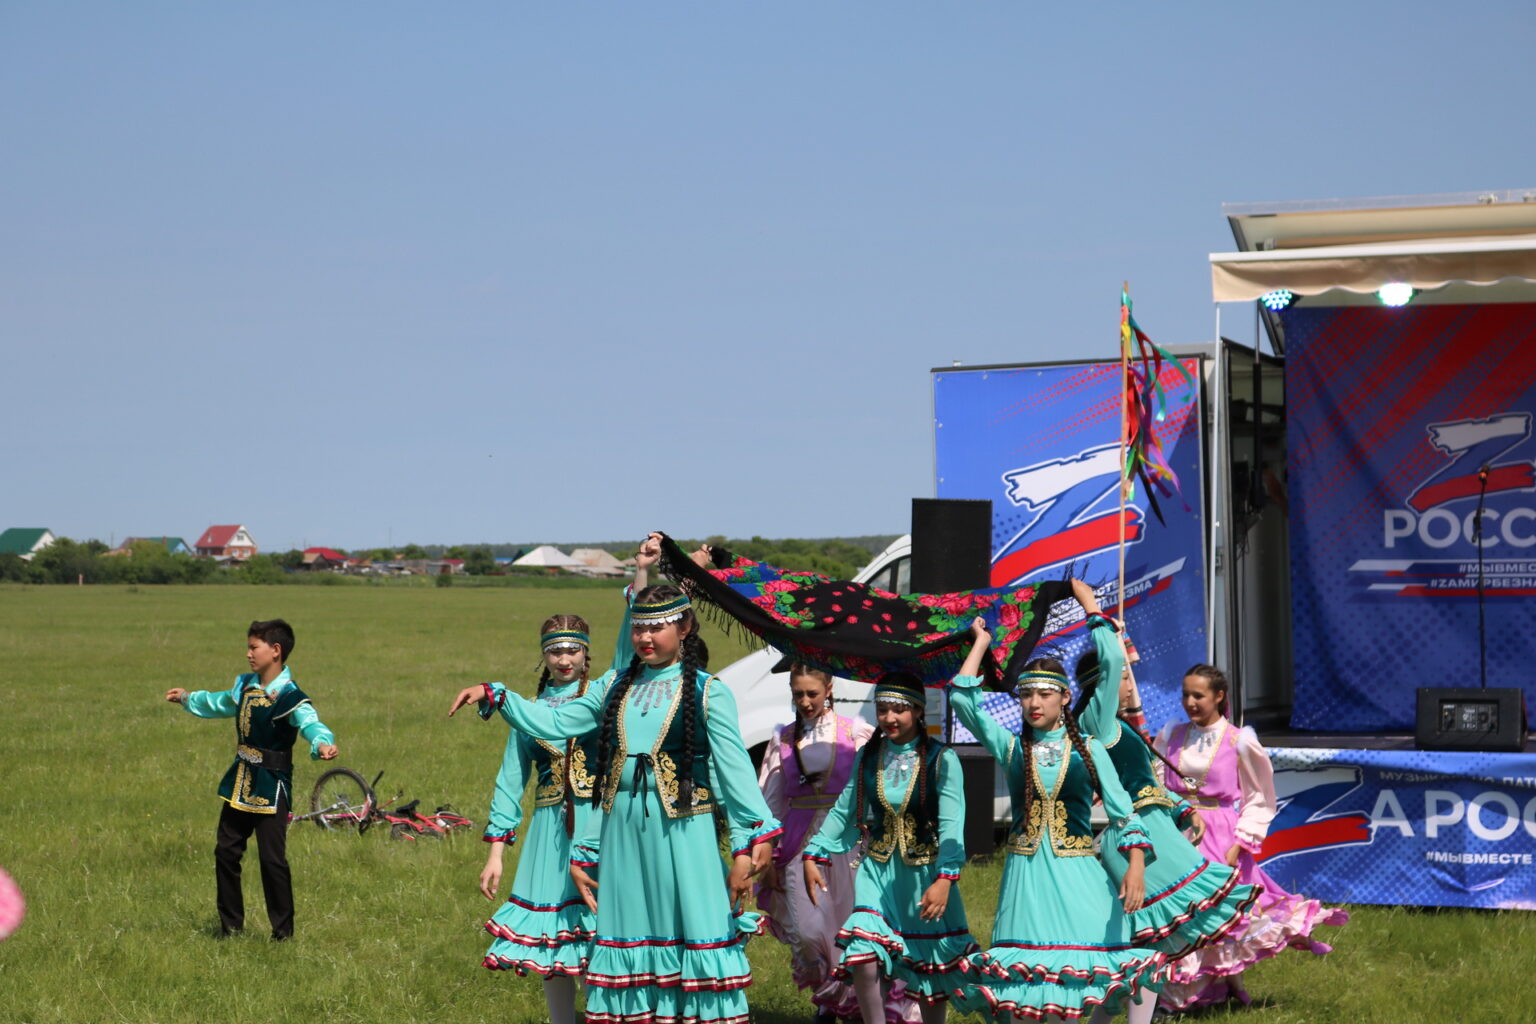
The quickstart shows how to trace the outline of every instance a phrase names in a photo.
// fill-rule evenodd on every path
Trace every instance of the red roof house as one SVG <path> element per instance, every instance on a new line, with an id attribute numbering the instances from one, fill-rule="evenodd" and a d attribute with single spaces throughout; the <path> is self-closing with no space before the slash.
<path id="1" fill-rule="evenodd" d="M 211 525 L 199 538 L 195 546 L 196 554 L 200 556 L 245 560 L 256 554 L 258 549 L 254 540 L 243 525 Z"/>
<path id="2" fill-rule="evenodd" d="M 340 552 L 326 547 L 310 547 L 303 550 L 303 562 L 306 568 L 317 569 L 330 569 L 343 568 L 352 563 L 352 559 Z"/>

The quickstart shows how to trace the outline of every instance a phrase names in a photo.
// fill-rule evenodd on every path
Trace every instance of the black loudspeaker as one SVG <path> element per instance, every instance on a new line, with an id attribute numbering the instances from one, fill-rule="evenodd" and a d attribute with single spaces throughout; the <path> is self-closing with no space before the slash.
<path id="1" fill-rule="evenodd" d="M 954 749 L 961 763 L 966 811 L 963 832 L 963 836 L 967 857 L 991 855 L 997 847 L 997 833 L 994 821 L 994 801 L 998 791 L 996 762 L 986 750 L 978 745 L 965 745 Z"/>
<path id="2" fill-rule="evenodd" d="M 982 588 L 990 585 L 992 534 L 992 504 L 989 500 L 927 499 L 914 498 L 912 502 L 911 523 L 912 558 L 910 584 L 913 594 L 945 593 Z"/>
<path id="3" fill-rule="evenodd" d="M 1415 737 L 1417 749 L 1479 751 L 1521 751 L 1524 746 L 1526 727 L 1522 691 L 1517 688 L 1479 688 L 1423 687 L 1416 690 L 1416 722 Z"/>

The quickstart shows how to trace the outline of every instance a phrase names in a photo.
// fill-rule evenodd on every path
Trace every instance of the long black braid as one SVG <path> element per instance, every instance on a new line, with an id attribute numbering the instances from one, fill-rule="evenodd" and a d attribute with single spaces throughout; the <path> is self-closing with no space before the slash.
<path id="1" fill-rule="evenodd" d="M 564 819 L 564 826 L 568 838 L 574 838 L 575 810 L 575 797 L 572 780 L 571 767 L 577 744 L 575 737 L 566 741 L 566 755 L 562 765 L 562 772 Z M 584 661 L 577 695 L 577 699 L 585 695 L 589 686 L 590 652 Z"/>
<path id="2" fill-rule="evenodd" d="M 595 807 L 601 805 L 608 778 L 612 768 L 614 754 L 618 739 L 617 734 L 618 715 L 628 689 L 641 673 L 642 663 L 638 653 L 632 656 L 629 665 L 612 685 L 605 700 L 602 721 L 599 726 L 598 755 L 593 788 L 592 803 Z M 628 752 L 619 751 L 618 756 L 623 759 Z"/>
<path id="3" fill-rule="evenodd" d="M 872 760 L 876 771 L 880 771 L 880 759 L 884 741 L 883 730 L 877 729 L 861 749 L 860 754 L 860 761 L 855 767 L 856 790 L 855 795 L 855 819 L 862 835 L 867 842 L 869 831 L 867 808 L 869 797 L 864 783 L 865 773 L 863 765 L 865 760 Z"/>
<path id="4" fill-rule="evenodd" d="M 698 632 L 698 622 L 689 612 L 679 624 L 686 622 L 692 627 L 681 641 L 681 684 L 684 688 L 682 704 L 683 720 L 683 745 L 681 763 L 677 766 L 678 784 L 678 795 L 680 810 L 692 809 L 695 781 L 693 777 L 697 717 L 699 713 L 700 695 L 697 683 L 699 671 L 707 666 L 708 650 Z"/>
<path id="5" fill-rule="evenodd" d="M 928 791 L 930 784 L 937 785 L 936 781 L 929 780 L 928 759 L 930 748 L 930 737 L 926 726 L 924 709 L 919 709 L 916 716 L 918 729 L 917 758 L 915 787 L 918 799 L 916 807 L 913 813 L 918 825 L 919 842 L 935 842 L 937 838 L 937 815 L 930 814 Z"/>
<path id="6" fill-rule="evenodd" d="M 1062 711 L 1062 717 L 1069 738 L 1073 748 L 1081 758 L 1091 780 L 1093 792 L 1102 800 L 1102 790 L 1098 773 L 1086 741 L 1072 712 L 1064 705 Z"/>

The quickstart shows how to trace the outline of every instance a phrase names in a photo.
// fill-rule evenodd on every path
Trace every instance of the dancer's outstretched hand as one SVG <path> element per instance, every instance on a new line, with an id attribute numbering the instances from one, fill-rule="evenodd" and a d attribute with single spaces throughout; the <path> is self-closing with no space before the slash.
<path id="1" fill-rule="evenodd" d="M 172 703 L 180 704 L 184 703 L 188 695 L 188 690 L 181 688 L 172 688 L 166 692 L 165 700 Z"/>
<path id="2" fill-rule="evenodd" d="M 457 711 L 468 704 L 477 702 L 485 696 L 485 687 L 477 685 L 465 688 L 455 698 L 448 713 L 448 717 L 453 717 Z"/>
<path id="3" fill-rule="evenodd" d="M 338 755 L 339 751 L 337 746 L 333 744 L 323 744 L 318 748 L 317 752 L 321 760 L 334 760 Z"/>
<path id="4" fill-rule="evenodd" d="M 582 867 L 571 865 L 570 872 L 579 894 L 588 908 L 595 914 L 598 908 L 596 893 L 599 884 Z"/>
<path id="5" fill-rule="evenodd" d="M 802 860 L 803 873 L 806 889 L 813 906 L 819 906 L 818 892 L 824 893 L 828 890 L 818 865 L 813 860 Z"/>
<path id="6" fill-rule="evenodd" d="M 945 911 L 952 886 L 952 880 L 947 878 L 939 878 L 925 890 L 920 900 L 919 907 L 920 917 L 924 920 L 931 921 L 939 919 Z"/>

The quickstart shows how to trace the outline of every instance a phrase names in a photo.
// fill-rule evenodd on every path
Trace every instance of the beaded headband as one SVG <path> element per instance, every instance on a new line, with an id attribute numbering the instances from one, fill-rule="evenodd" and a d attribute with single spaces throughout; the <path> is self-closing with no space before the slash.
<path id="1" fill-rule="evenodd" d="M 577 648 L 586 649 L 590 647 L 589 634 L 575 630 L 556 630 L 542 635 L 540 640 L 543 652 L 547 653 L 553 650 L 565 648 Z"/>
<path id="2" fill-rule="evenodd" d="M 1065 676 L 1059 673 L 1040 670 L 1022 672 L 1019 677 L 1019 681 L 1015 689 L 1018 694 L 1030 690 L 1056 690 L 1070 696 L 1070 687 Z"/>
<path id="3" fill-rule="evenodd" d="M 678 596 L 662 602 L 649 603 L 635 602 L 631 607 L 631 625 L 662 625 L 681 620 L 691 608 L 691 602 L 687 595 Z"/>
<path id="4" fill-rule="evenodd" d="M 894 683 L 878 684 L 874 692 L 873 698 L 876 703 L 884 703 L 903 704 L 920 709 L 926 707 L 926 700 L 921 688 L 906 684 Z"/>

